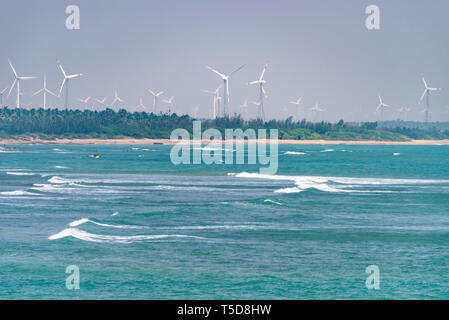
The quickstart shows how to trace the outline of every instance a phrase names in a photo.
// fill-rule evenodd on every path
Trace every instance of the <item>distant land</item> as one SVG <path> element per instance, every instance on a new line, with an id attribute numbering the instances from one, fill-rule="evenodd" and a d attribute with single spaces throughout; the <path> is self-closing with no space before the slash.
<path id="1" fill-rule="evenodd" d="M 16 109 L 2 108 L 0 112 L 0 144 L 65 143 L 168 143 L 172 130 L 182 128 L 191 132 L 194 119 L 187 115 L 179 116 L 175 114 L 170 115 L 139 112 L 131 113 L 125 110 L 115 111 L 108 109 L 102 111 L 45 109 Z M 261 129 L 278 129 L 281 143 L 346 144 L 384 144 L 388 143 L 401 144 L 449 144 L 449 122 L 436 122 L 428 123 L 399 121 L 349 123 L 342 120 L 336 123 L 324 122 L 310 122 L 306 120 L 295 121 L 292 117 L 282 120 L 272 120 L 265 122 L 258 120 L 244 120 L 238 114 L 228 118 L 202 119 L 202 129 L 215 128 L 223 132 L 227 129 L 240 128 L 244 130 L 248 128 Z"/>

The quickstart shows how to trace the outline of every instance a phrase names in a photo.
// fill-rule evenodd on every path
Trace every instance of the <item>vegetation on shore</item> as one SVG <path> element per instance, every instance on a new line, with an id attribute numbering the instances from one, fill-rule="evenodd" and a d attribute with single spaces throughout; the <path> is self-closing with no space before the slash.
<path id="1" fill-rule="evenodd" d="M 193 119 L 187 115 L 156 115 L 152 113 L 139 112 L 131 113 L 125 110 L 115 111 L 108 109 L 102 111 L 43 109 L 14 109 L 2 108 L 0 112 L 0 138 L 37 137 L 50 140 L 57 138 L 121 138 L 125 137 L 159 139 L 168 139 L 174 129 L 183 128 L 191 132 Z M 244 120 L 238 114 L 231 117 L 202 120 L 202 129 L 215 128 L 223 132 L 227 129 L 240 128 L 244 130 L 248 128 L 263 129 L 279 129 L 279 139 L 310 140 L 367 140 L 390 141 L 405 141 L 413 139 L 432 140 L 449 139 L 449 124 L 437 125 L 415 126 L 401 122 L 393 122 L 380 126 L 377 122 L 347 123 L 342 120 L 337 123 L 323 122 L 312 123 L 305 120 L 295 121 L 291 117 L 284 120 L 272 120 L 265 122 L 258 120 Z"/>

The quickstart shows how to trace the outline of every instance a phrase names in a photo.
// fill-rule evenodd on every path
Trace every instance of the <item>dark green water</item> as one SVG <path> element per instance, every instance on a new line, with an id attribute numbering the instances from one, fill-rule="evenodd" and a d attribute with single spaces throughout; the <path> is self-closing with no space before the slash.
<path id="1" fill-rule="evenodd" d="M 61 146 L 18 146 L 14 152 L 0 151 L 0 299 L 304 299 L 449 299 L 449 146 L 280 146 L 278 175 L 271 177 L 256 174 L 258 166 L 208 165 L 174 166 L 169 159 L 170 146 Z M 66 268 L 70 265 L 78 265 L 81 277 L 80 290 L 66 290 Z M 376 264 L 380 270 L 380 290 L 367 290 L 365 267 Z M 102 154 L 100 159 L 88 158 L 94 153 Z"/>

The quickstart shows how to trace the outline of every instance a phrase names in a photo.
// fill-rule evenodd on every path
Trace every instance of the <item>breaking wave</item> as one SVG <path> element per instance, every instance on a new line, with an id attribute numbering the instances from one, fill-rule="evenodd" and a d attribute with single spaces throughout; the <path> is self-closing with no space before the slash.
<path id="1" fill-rule="evenodd" d="M 265 175 L 265 174 L 241 172 L 237 174 L 233 173 L 227 174 L 240 178 L 263 179 L 269 180 L 288 181 L 294 182 L 295 186 L 276 190 L 275 193 L 297 193 L 302 192 L 308 189 L 314 189 L 326 192 L 342 193 L 347 192 L 357 192 L 362 193 L 366 192 L 373 193 L 383 193 L 387 191 L 381 190 L 356 190 L 352 188 L 355 186 L 362 188 L 368 186 L 407 186 L 431 184 L 436 184 L 449 183 L 449 180 L 436 180 L 414 179 L 399 179 L 377 178 L 363 178 L 341 177 L 302 176 Z"/>
<path id="2" fill-rule="evenodd" d="M 204 240 L 205 238 L 196 236 L 180 235 L 145 235 L 123 236 L 104 235 L 91 233 L 75 228 L 67 228 L 56 234 L 52 235 L 47 239 L 52 240 L 56 240 L 68 237 L 72 237 L 81 240 L 90 242 L 107 243 L 119 243 L 126 244 L 138 242 L 148 242 L 161 240 L 166 239 L 189 239 Z"/>

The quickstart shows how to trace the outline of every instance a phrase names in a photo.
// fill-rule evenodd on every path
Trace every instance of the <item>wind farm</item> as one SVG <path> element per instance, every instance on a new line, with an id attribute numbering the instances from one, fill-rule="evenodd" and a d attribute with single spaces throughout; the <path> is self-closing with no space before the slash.
<path id="1" fill-rule="evenodd" d="M 68 2 L 16 0 L 3 3 L 0 26 L 0 180 L 0 300 L 120 300 L 181 301 L 163 305 L 162 318 L 208 318 L 232 316 L 232 305 L 214 309 L 208 301 L 236 301 L 234 318 L 276 318 L 298 300 L 409 300 L 449 299 L 447 248 L 449 183 L 449 84 L 448 0 L 433 0 L 431 4 L 416 0 L 378 1 L 237 1 L 80 1 Z M 289 300 L 285 308 L 271 301 Z"/>

